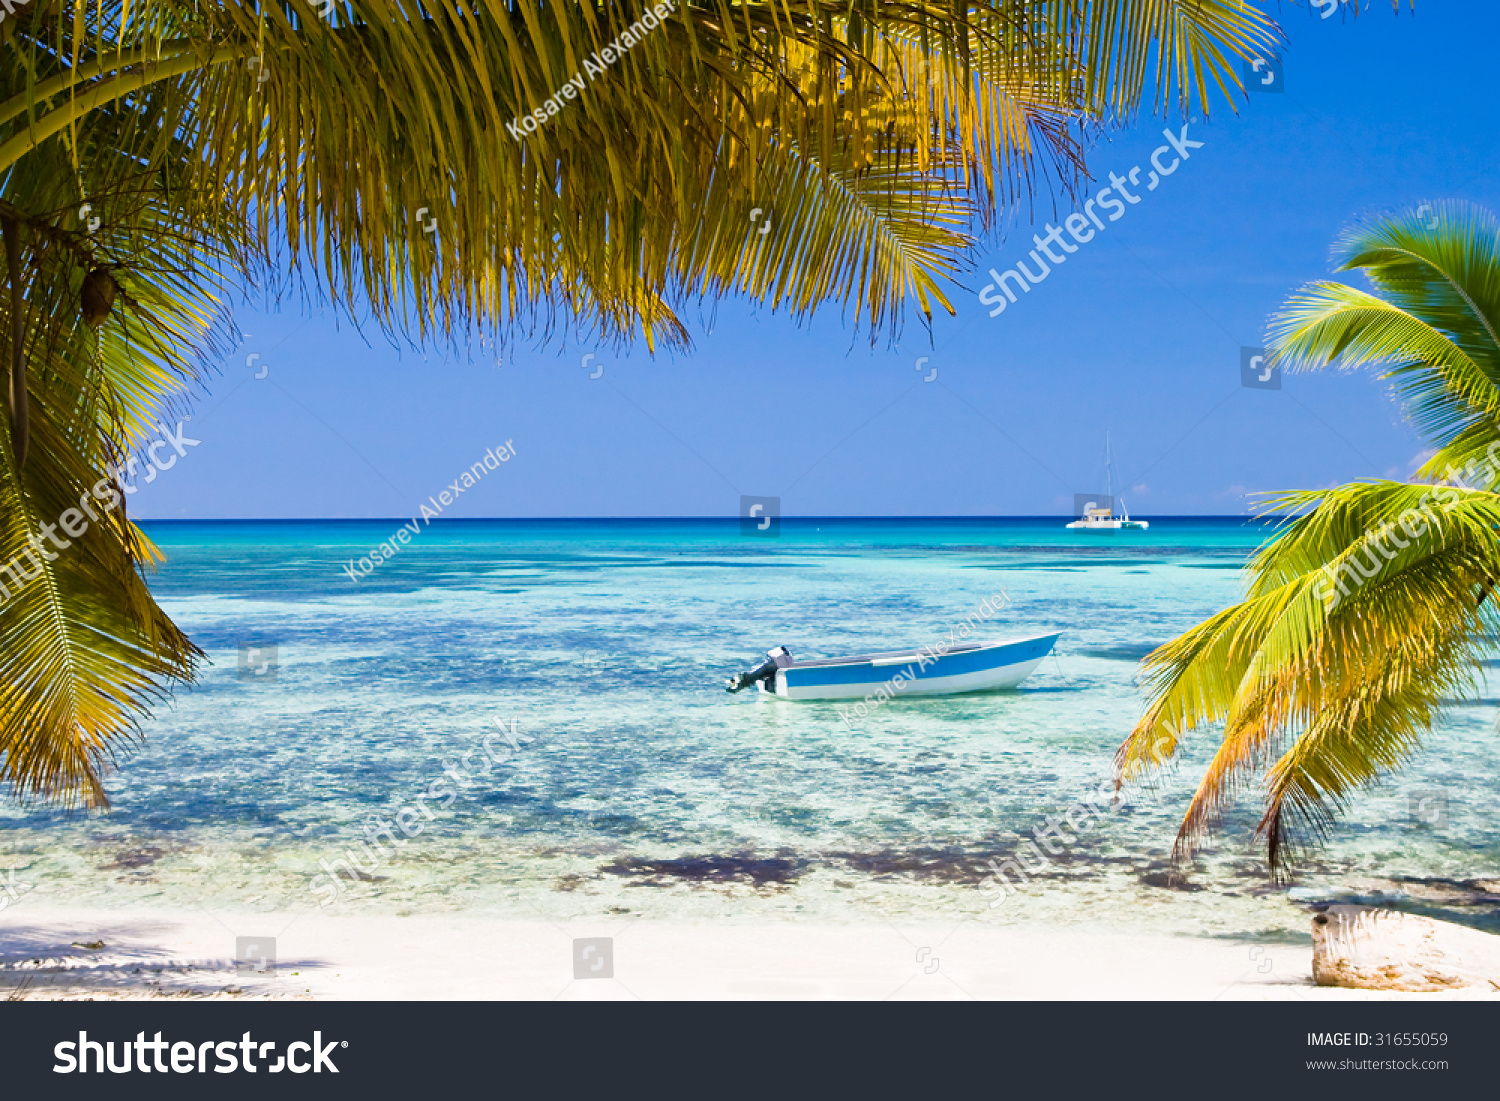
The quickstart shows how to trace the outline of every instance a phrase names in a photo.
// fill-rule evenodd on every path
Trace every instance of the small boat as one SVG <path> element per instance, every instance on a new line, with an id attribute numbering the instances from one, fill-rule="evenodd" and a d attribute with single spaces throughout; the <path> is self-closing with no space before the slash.
<path id="1" fill-rule="evenodd" d="M 1014 688 L 1051 652 L 1060 632 L 1004 641 L 964 643 L 946 647 L 900 650 L 826 659 L 794 660 L 785 645 L 771 649 L 763 665 L 730 678 L 726 687 L 732 693 L 756 685 L 760 692 L 791 700 L 867 698 L 889 684 L 892 695 L 944 695 Z"/>
<path id="2" fill-rule="evenodd" d="M 1085 508 L 1083 518 L 1066 524 L 1066 529 L 1095 531 L 1106 530 L 1143 530 L 1149 528 L 1149 522 L 1130 519 L 1122 499 L 1121 503 L 1121 515 L 1115 516 L 1110 508 L 1097 507 L 1092 504 Z"/>
<path id="3" fill-rule="evenodd" d="M 1106 437 L 1106 467 L 1107 489 L 1106 500 L 1111 503 L 1103 508 L 1093 501 L 1085 503 L 1082 517 L 1066 525 L 1066 529 L 1093 531 L 1116 530 L 1146 530 L 1150 522 L 1131 520 L 1123 498 L 1118 499 L 1119 515 L 1115 514 L 1113 506 L 1116 501 L 1112 489 L 1112 459 L 1107 432 Z"/>

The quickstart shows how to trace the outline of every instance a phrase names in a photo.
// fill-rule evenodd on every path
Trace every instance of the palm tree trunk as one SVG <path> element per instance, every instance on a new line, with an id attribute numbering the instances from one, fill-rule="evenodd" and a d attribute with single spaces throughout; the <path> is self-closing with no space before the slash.
<path id="1" fill-rule="evenodd" d="M 29 428 L 29 412 L 24 353 L 24 337 L 25 333 L 19 227 L 13 218 L 0 219 L 0 232 L 4 239 L 10 297 L 9 312 L 11 344 L 10 384 L 9 388 L 12 442 L 18 472 L 24 465 L 28 446 Z"/>

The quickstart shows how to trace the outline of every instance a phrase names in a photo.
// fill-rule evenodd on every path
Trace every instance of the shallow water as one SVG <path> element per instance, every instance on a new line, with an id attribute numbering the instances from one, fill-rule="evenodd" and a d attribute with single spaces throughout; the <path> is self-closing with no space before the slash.
<path id="1" fill-rule="evenodd" d="M 1490 795 L 1500 768 L 1493 699 L 1454 709 L 1410 768 L 1357 800 L 1293 891 L 1269 883 L 1254 845 L 1255 792 L 1185 880 L 1166 874 L 1175 823 L 1212 747 L 1201 735 L 1153 802 L 1126 802 L 1065 844 L 1029 885 L 992 908 L 985 865 L 1108 778 L 1112 754 L 1140 712 L 1136 663 L 1147 651 L 1237 598 L 1241 565 L 1265 531 L 1231 520 L 1156 520 L 1148 533 L 1070 533 L 1054 520 L 785 520 L 781 538 L 747 537 L 725 521 L 439 521 L 357 584 L 341 567 L 393 533 L 399 521 L 147 524 L 170 560 L 151 583 L 169 612 L 211 656 L 199 685 L 160 709 L 108 785 L 114 809 L 102 816 L 10 807 L 0 812 L 0 864 L 34 889 L 14 903 L 262 909 L 409 912 L 481 908 L 522 916 L 607 913 L 722 921 L 787 914 L 838 921 L 928 918 L 1220 935 L 1302 935 L 1307 904 L 1339 890 L 1499 930 L 1500 812 Z M 1010 602 L 987 636 L 1064 630 L 1055 654 L 1016 692 L 932 700 L 896 699 L 848 728 L 831 704 L 782 702 L 723 692 L 723 680 L 778 643 L 802 657 L 939 643 L 989 595 L 1004 591 Z M 405 806 L 419 834 L 374 856 L 359 844 L 363 822 L 390 819 Z M 318 862 L 362 851 L 366 877 L 336 897 Z M 262 650 L 242 674 L 240 646 Z"/>

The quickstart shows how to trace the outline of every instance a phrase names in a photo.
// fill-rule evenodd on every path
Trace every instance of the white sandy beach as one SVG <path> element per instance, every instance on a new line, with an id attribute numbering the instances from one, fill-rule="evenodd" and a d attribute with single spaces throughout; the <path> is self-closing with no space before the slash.
<path id="1" fill-rule="evenodd" d="M 1310 943 L 1258 945 L 1221 939 L 1118 934 L 930 922 L 926 926 L 801 924 L 676 924 L 649 920 L 586 921 L 573 926 L 487 917 L 481 913 L 422 916 L 253 914 L 30 908 L 0 928 L 0 996 L 20 998 L 236 997 L 302 999 L 611 1000 L 615 999 L 1092 1000 L 1128 999 L 1275 1000 L 1495 999 L 1500 991 L 1394 995 L 1313 986 Z M 574 979 L 572 941 L 584 937 L 612 937 L 614 978 Z M 277 964 L 272 976 L 239 976 L 232 958 L 236 936 L 275 937 Z"/>

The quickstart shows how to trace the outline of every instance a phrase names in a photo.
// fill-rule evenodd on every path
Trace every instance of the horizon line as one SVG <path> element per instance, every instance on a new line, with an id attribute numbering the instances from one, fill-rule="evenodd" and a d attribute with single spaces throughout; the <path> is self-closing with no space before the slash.
<path id="1" fill-rule="evenodd" d="M 935 514 L 901 515 L 780 515 L 779 520 L 805 522 L 896 521 L 1055 520 L 1072 518 L 1072 513 L 1043 514 Z M 513 517 L 434 517 L 427 523 L 549 522 L 679 522 L 683 521 L 737 523 L 742 517 L 717 515 L 648 516 L 535 516 Z M 155 517 L 134 519 L 134 523 L 325 523 L 330 522 L 371 523 L 380 522 L 405 523 L 411 518 L 398 516 L 346 517 L 250 517 L 218 518 Z M 1148 520 L 1245 520 L 1294 518 L 1296 514 L 1202 514 L 1140 514 L 1138 518 Z"/>

